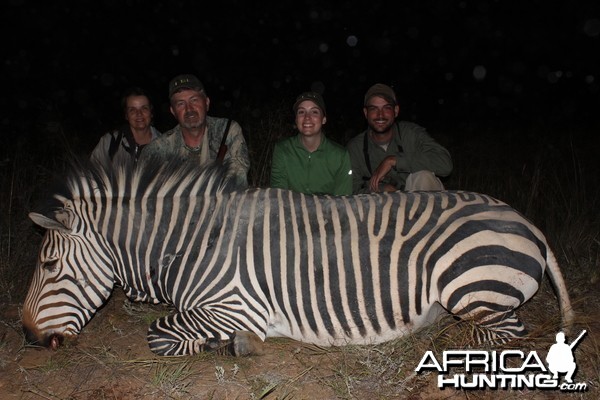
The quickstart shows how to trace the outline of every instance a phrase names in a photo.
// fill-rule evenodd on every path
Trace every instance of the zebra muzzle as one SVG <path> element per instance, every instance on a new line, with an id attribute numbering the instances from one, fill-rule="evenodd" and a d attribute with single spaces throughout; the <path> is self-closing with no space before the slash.
<path id="1" fill-rule="evenodd" d="M 64 339 L 63 335 L 54 334 L 50 336 L 48 343 L 48 348 L 49 348 L 55 351 L 59 348 L 62 343 Z"/>
<path id="2" fill-rule="evenodd" d="M 26 327 L 23 327 L 24 334 L 26 343 L 30 345 L 48 348 L 56 351 L 62 344 L 64 339 L 63 335 L 57 333 L 53 333 L 43 338 L 38 337 L 34 332 Z"/>

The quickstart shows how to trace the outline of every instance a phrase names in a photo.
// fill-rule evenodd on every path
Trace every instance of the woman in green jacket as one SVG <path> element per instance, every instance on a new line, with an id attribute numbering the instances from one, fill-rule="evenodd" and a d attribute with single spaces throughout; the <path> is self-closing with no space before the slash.
<path id="1" fill-rule="evenodd" d="M 352 191 L 352 171 L 348 151 L 342 146 L 326 137 L 322 129 L 327 120 L 325 104 L 321 94 L 314 92 L 305 92 L 298 96 L 293 107 L 298 134 L 282 140 L 275 145 L 273 155 L 271 174 L 271 187 L 287 189 L 307 194 L 351 195 Z"/>

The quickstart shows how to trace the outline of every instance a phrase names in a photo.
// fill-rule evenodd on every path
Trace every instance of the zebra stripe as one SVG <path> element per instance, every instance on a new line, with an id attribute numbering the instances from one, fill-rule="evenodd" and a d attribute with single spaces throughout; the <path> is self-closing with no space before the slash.
<path id="1" fill-rule="evenodd" d="M 131 300 L 173 304 L 178 312 L 157 320 L 150 326 L 148 338 L 151 350 L 162 355 L 192 354 L 221 341 L 238 340 L 235 332 L 252 332 L 264 340 L 267 336 L 283 336 L 320 345 L 375 343 L 393 339 L 428 324 L 440 303 L 447 311 L 464 318 L 475 318 L 485 330 L 481 337 L 501 341 L 524 335 L 525 330 L 513 310 L 531 298 L 539 288 L 546 266 L 558 292 L 565 324 L 572 318 L 566 287 L 555 259 L 541 232 L 515 210 L 490 196 L 466 192 L 391 193 L 340 197 L 306 195 L 278 189 L 250 189 L 243 191 L 230 191 L 219 167 L 200 171 L 185 165 L 143 166 L 130 174 L 124 169 L 113 172 L 101 170 L 81 171 L 69 178 L 65 191 L 53 197 L 63 207 L 48 216 L 32 213 L 32 220 L 48 229 L 41 248 L 38 265 L 24 307 L 23 322 L 30 339 L 54 346 L 63 336 L 77 334 L 109 295 L 115 284 L 122 287 Z"/>

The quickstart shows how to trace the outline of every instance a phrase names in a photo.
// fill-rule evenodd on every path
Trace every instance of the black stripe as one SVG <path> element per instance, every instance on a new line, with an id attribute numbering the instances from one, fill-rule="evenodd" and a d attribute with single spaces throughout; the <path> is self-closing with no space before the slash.
<path id="1" fill-rule="evenodd" d="M 447 304 L 443 305 L 449 310 L 453 310 L 456 305 L 467 295 L 472 295 L 473 300 L 477 299 L 476 293 L 480 291 L 490 291 L 498 293 L 504 296 L 509 296 L 517 299 L 519 303 L 523 303 L 524 297 L 522 293 L 511 285 L 501 281 L 491 280 L 482 280 L 470 283 L 458 288 L 452 293 L 448 299 Z"/>

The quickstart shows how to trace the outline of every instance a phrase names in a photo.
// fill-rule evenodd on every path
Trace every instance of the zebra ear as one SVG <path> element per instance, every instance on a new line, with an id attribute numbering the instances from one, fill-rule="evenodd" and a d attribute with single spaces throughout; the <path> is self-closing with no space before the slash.
<path id="1" fill-rule="evenodd" d="M 29 216 L 32 221 L 38 225 L 44 228 L 52 230 L 58 230 L 64 232 L 71 232 L 71 219 L 68 211 L 63 209 L 55 211 L 51 215 L 51 217 L 41 214 L 33 212 L 29 213 Z"/>

